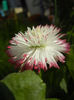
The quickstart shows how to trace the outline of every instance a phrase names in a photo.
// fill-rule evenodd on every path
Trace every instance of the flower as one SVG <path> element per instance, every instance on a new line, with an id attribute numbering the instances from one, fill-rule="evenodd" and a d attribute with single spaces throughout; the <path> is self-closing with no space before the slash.
<path id="1" fill-rule="evenodd" d="M 8 46 L 8 51 L 7 49 L 9 56 L 10 54 L 11 59 L 9 61 L 13 62 L 11 63 L 16 63 L 17 68 L 19 65 L 21 71 L 25 69 L 35 69 L 39 71 L 41 70 L 39 69 L 47 70 L 47 64 L 48 64 L 50 69 L 52 67 L 59 68 L 59 65 L 56 63 L 59 61 L 63 63 L 65 62 L 65 56 L 62 54 L 67 53 L 70 51 L 70 47 L 69 43 L 66 42 L 66 39 L 62 39 L 62 38 L 65 34 L 58 33 L 60 32 L 60 29 L 55 27 L 55 26 L 52 25 L 48 26 L 50 25 L 40 26 L 40 25 L 36 27 L 37 28 L 33 27 L 32 28 L 32 29 L 28 27 L 26 32 L 24 34 L 21 32 L 20 32 L 17 34 L 15 34 L 15 38 L 14 36 L 10 42 L 11 45 Z"/>

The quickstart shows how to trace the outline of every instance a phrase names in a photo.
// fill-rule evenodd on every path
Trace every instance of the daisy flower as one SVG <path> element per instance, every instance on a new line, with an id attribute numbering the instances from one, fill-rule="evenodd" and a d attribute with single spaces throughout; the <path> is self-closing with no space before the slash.
<path id="1" fill-rule="evenodd" d="M 32 29 L 28 27 L 26 32 L 24 33 L 20 32 L 17 34 L 14 35 L 16 36 L 11 39 L 13 40 L 10 40 L 10 46 L 9 44 L 8 49 L 7 51 L 11 58 L 9 61 L 16 64 L 16 68 L 17 67 L 19 66 L 21 71 L 26 69 L 26 70 L 30 69 L 31 70 L 35 69 L 39 71 L 41 70 L 39 69 L 47 70 L 49 68 L 53 67 L 58 68 L 59 68 L 59 65 L 56 63 L 59 61 L 63 63 L 65 62 L 65 58 L 64 53 L 68 53 L 70 51 L 70 47 L 69 43 L 66 42 L 66 39 L 62 39 L 62 38 L 65 34 L 58 33 L 60 32 L 60 29 L 55 27 L 55 26 L 52 25 L 48 26 L 49 25 L 41 26 L 40 25 L 35 28 L 36 27 L 32 27 Z M 49 65 L 47 69 L 47 65 L 47 64 Z"/>

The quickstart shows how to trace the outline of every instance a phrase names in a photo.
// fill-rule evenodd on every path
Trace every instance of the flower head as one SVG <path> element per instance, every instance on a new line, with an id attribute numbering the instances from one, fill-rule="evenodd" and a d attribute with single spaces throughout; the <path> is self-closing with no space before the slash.
<path id="1" fill-rule="evenodd" d="M 66 34 L 63 34 L 59 33 L 60 31 L 61 30 L 52 25 L 50 26 L 47 25 L 43 26 L 38 26 L 35 28 L 34 26 L 32 29 L 28 27 L 27 31 L 23 34 L 24 33 L 20 32 L 17 34 L 15 34 L 15 38 L 14 36 L 10 42 L 10 44 L 12 45 L 8 46 L 8 53 L 9 53 L 11 57 L 10 61 L 13 63 L 16 63 L 16 66 L 20 66 L 21 70 L 26 69 L 36 69 L 41 70 L 39 69 L 47 70 L 47 64 L 49 64 L 49 68 L 53 67 L 58 68 L 59 68 L 59 64 L 58 66 L 57 61 L 59 61 L 63 63 L 65 62 L 65 55 L 64 57 L 63 53 L 68 53 L 70 49 L 70 47 L 69 43 L 66 42 L 66 39 L 62 40 L 61 38 Z"/>

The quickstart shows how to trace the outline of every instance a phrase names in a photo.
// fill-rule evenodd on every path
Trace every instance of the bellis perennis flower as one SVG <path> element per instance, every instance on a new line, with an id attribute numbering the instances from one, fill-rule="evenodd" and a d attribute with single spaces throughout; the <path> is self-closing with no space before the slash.
<path id="1" fill-rule="evenodd" d="M 28 27 L 26 32 L 24 33 L 20 32 L 17 34 L 15 34 L 15 38 L 14 36 L 10 42 L 10 44 L 12 45 L 8 46 L 8 53 L 11 57 L 10 61 L 13 63 L 16 63 L 17 68 L 19 66 L 21 70 L 21 71 L 25 69 L 38 69 L 36 70 L 40 71 L 40 69 L 47 70 L 47 64 L 48 64 L 50 69 L 52 67 L 59 68 L 58 64 L 56 63 L 59 61 L 63 63 L 65 62 L 65 55 L 64 57 L 63 53 L 68 53 L 70 49 L 70 47 L 69 43 L 66 42 L 66 39 L 62 40 L 61 38 L 66 34 L 63 34 L 59 33 L 60 31 L 61 30 L 52 25 L 50 26 L 47 25 L 43 26 L 38 26 L 35 28 L 34 26 L 32 29 Z"/>

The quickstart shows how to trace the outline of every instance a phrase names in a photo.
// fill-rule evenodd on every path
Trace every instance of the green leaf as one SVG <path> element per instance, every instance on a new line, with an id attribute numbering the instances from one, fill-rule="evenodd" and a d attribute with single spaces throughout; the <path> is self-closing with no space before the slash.
<path id="1" fill-rule="evenodd" d="M 62 88 L 65 92 L 66 94 L 68 92 L 67 87 L 67 85 L 65 79 L 63 78 L 60 83 L 61 90 Z"/>
<path id="2" fill-rule="evenodd" d="M 70 72 L 73 79 L 74 79 L 74 46 L 72 46 L 71 49 L 70 54 L 68 56 L 67 61 L 66 65 L 67 64 L 69 71 Z"/>
<path id="3" fill-rule="evenodd" d="M 32 71 L 26 71 L 24 72 L 18 73 L 14 73 L 7 76 L 6 78 L 1 81 L 3 83 L 7 86 L 9 90 L 13 93 L 15 100 L 45 100 L 45 88 L 46 86 L 45 85 L 38 75 L 34 74 L 36 73 Z"/>

